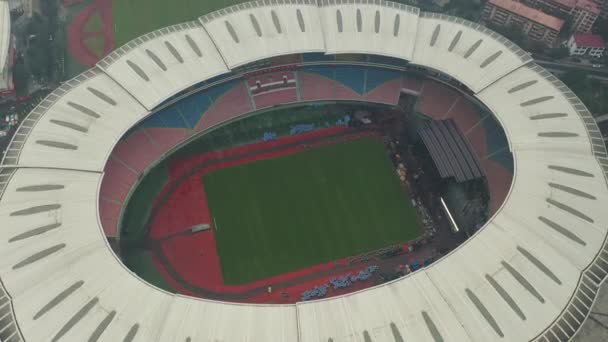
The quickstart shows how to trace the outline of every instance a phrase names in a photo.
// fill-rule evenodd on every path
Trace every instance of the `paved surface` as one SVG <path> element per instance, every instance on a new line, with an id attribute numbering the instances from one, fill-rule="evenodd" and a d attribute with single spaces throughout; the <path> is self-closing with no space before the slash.
<path id="1" fill-rule="evenodd" d="M 608 341 L 608 284 L 606 281 L 601 287 L 590 315 L 581 328 L 579 332 L 572 340 L 574 342 L 593 342 Z"/>

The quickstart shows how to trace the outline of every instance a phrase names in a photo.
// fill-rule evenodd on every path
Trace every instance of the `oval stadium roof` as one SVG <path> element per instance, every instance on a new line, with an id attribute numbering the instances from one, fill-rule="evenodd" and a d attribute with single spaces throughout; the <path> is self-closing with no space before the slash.
<path id="1" fill-rule="evenodd" d="M 560 81 L 533 62 L 527 53 L 492 31 L 459 18 L 426 13 L 414 8 L 378 0 L 265 0 L 238 5 L 203 16 L 198 21 L 172 26 L 135 39 L 100 61 L 98 65 L 60 86 L 35 108 L 24 121 L 9 146 L 0 170 L 0 336 L 3 341 L 266 341 L 335 342 L 366 341 L 564 341 L 573 335 L 585 319 L 607 270 L 608 189 L 606 179 L 608 156 L 595 121 L 580 100 Z M 99 191 L 106 160 L 120 137 L 163 101 L 193 85 L 225 73 L 238 66 L 273 56 L 308 52 L 357 53 L 390 56 L 452 76 L 470 88 L 480 102 L 492 110 L 505 129 L 515 161 L 514 181 L 506 202 L 482 230 L 449 255 L 430 266 L 398 280 L 349 295 L 291 305 L 255 305 L 226 303 L 169 294 L 144 282 L 124 266 L 110 248 L 101 228 L 98 206 Z"/>

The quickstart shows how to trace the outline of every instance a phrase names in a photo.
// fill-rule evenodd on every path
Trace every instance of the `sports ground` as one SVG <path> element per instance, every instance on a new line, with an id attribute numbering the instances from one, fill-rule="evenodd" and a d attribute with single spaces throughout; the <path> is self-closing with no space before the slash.
<path id="1" fill-rule="evenodd" d="M 68 24 L 67 31 L 68 37 L 68 52 L 66 62 L 66 72 L 68 77 L 74 76 L 95 63 L 111 51 L 137 37 L 158 29 L 183 22 L 194 20 L 203 15 L 222 8 L 243 2 L 243 0 L 175 0 L 171 1 L 157 0 L 84 0 L 82 1 L 65 2 L 68 7 L 66 13 Z"/>
<path id="2" fill-rule="evenodd" d="M 415 213 L 405 192 L 400 185 L 383 143 L 376 137 L 342 144 L 320 147 L 295 154 L 259 161 L 217 171 L 206 175 L 204 181 L 208 203 L 215 227 L 215 235 L 225 284 L 243 284 L 295 270 L 358 254 L 416 238 L 419 234 Z"/>

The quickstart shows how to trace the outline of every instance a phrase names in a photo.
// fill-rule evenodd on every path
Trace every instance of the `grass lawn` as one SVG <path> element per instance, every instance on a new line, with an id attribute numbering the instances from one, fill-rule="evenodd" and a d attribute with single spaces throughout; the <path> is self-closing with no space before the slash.
<path id="1" fill-rule="evenodd" d="M 160 28 L 196 19 L 201 16 L 210 12 L 239 3 L 244 2 L 243 0 L 135 0 L 112 0 L 112 10 L 116 43 L 119 46 L 141 35 Z"/>
<path id="2" fill-rule="evenodd" d="M 383 143 L 376 139 L 364 139 L 358 141 L 313 149 L 305 152 L 242 165 L 213 172 L 205 176 L 204 182 L 210 210 L 218 225 L 215 233 L 224 279 L 227 284 L 242 284 L 410 240 L 419 236 L 421 231 L 408 194 L 402 190 Z"/>
<path id="3" fill-rule="evenodd" d="M 101 32 L 103 29 L 103 23 L 100 12 L 95 12 L 89 19 L 85 24 L 85 25 L 82 31 L 91 33 L 92 32 Z"/>
<path id="4" fill-rule="evenodd" d="M 104 45 L 105 41 L 103 36 L 99 35 L 98 36 L 94 36 L 87 38 L 84 42 L 88 49 L 100 58 L 103 57 L 104 49 Z"/>

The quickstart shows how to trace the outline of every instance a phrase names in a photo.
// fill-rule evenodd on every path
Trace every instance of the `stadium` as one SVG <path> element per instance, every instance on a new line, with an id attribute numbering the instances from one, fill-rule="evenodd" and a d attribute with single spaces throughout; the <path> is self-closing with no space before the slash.
<path id="1" fill-rule="evenodd" d="M 28 115 L 11 142 L 0 167 L 0 341 L 300 341 L 305 342 L 388 341 L 568 341 L 586 321 L 608 270 L 606 214 L 608 155 L 596 123 L 581 101 L 560 80 L 542 68 L 524 51 L 493 31 L 465 20 L 382 0 L 280 0 L 248 2 L 207 14 L 194 21 L 163 28 L 130 41 L 75 78 L 56 89 Z M 391 264 L 393 253 L 411 261 L 406 265 Z M 394 278 L 388 271 L 402 265 L 407 270 Z M 441 231 L 451 230 L 455 239 L 444 242 Z"/>

